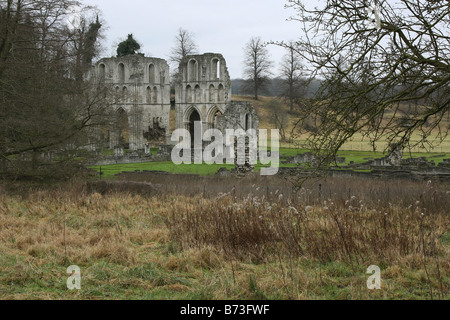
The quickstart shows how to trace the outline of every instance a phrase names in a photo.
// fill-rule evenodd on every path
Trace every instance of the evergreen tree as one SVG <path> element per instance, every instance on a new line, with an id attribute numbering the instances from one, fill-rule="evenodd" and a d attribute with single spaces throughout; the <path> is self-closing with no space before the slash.
<path id="1" fill-rule="evenodd" d="M 127 39 L 119 44 L 117 50 L 117 57 L 119 57 L 136 54 L 137 52 L 141 47 L 141 45 L 134 39 L 132 34 L 129 34 Z"/>

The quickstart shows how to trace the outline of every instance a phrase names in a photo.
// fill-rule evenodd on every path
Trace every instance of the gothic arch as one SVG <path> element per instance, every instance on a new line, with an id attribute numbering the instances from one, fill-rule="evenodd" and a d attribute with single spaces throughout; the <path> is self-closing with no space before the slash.
<path id="1" fill-rule="evenodd" d="M 225 90 L 223 84 L 220 84 L 218 88 L 218 101 L 221 102 L 225 102 Z"/>
<path id="2" fill-rule="evenodd" d="M 201 95 L 202 97 L 201 90 L 201 89 L 199 85 L 196 85 L 194 91 L 194 97 L 195 95 L 194 101 L 195 103 L 199 103 L 202 102 Z"/>
<path id="3" fill-rule="evenodd" d="M 118 107 L 115 113 L 116 119 L 114 128 L 115 134 L 114 134 L 116 142 L 115 140 L 113 143 L 115 146 L 119 146 L 125 149 L 129 149 L 130 138 L 129 121 L 127 112 L 123 109 L 124 108 Z"/>
<path id="4" fill-rule="evenodd" d="M 147 104 L 151 104 L 152 102 L 151 98 L 151 94 L 152 90 L 150 86 L 147 86 L 146 91 L 146 102 Z"/>
<path id="5" fill-rule="evenodd" d="M 191 138 L 191 144 L 193 144 L 195 136 L 195 122 L 200 121 L 198 122 L 202 123 L 202 116 L 200 111 L 194 106 L 191 106 L 186 110 L 185 115 L 185 126 L 188 131 L 189 131 Z"/>
<path id="6" fill-rule="evenodd" d="M 194 105 L 190 105 L 186 110 L 184 114 L 184 123 L 189 122 L 190 116 L 193 114 L 191 113 L 197 112 L 199 114 L 201 122 L 202 120 L 202 114 L 200 110 Z"/>
<path id="7" fill-rule="evenodd" d="M 188 103 L 192 103 L 193 101 L 192 88 L 189 84 L 186 88 L 186 102 Z"/>
<path id="8" fill-rule="evenodd" d="M 211 80 L 214 81 L 220 79 L 221 75 L 221 63 L 219 58 L 216 57 L 211 60 Z"/>
<path id="9" fill-rule="evenodd" d="M 114 99 L 115 103 L 118 103 L 120 100 L 120 87 L 118 86 L 115 87 Z"/>
<path id="10" fill-rule="evenodd" d="M 128 92 L 128 90 L 126 86 L 124 86 L 122 90 L 122 101 L 123 103 L 128 102 L 129 97 Z"/>
<path id="11" fill-rule="evenodd" d="M 118 68 L 118 74 L 119 82 L 124 83 L 125 81 L 125 65 L 123 63 L 119 63 Z"/>
<path id="12" fill-rule="evenodd" d="M 149 67 L 149 83 L 153 84 L 156 83 L 156 73 L 154 64 L 150 64 Z"/>
<path id="13" fill-rule="evenodd" d="M 158 90 L 156 86 L 153 89 L 152 100 L 153 104 L 157 104 L 158 102 Z"/>
<path id="14" fill-rule="evenodd" d="M 99 66 L 99 78 L 102 82 L 103 81 L 105 80 L 106 72 L 106 65 L 103 63 L 102 62 Z"/>
<path id="15" fill-rule="evenodd" d="M 210 129 L 211 127 L 212 129 L 217 128 L 217 118 L 222 115 L 223 115 L 223 110 L 219 107 L 215 105 L 209 111 L 206 118 Z"/>
<path id="16" fill-rule="evenodd" d="M 212 103 L 216 102 L 216 95 L 217 97 L 215 87 L 212 83 L 209 88 L 209 102 Z"/>
<path id="17" fill-rule="evenodd" d="M 198 81 L 198 64 L 196 60 L 195 59 L 191 59 L 188 63 L 188 79 L 190 82 L 194 82 Z"/>

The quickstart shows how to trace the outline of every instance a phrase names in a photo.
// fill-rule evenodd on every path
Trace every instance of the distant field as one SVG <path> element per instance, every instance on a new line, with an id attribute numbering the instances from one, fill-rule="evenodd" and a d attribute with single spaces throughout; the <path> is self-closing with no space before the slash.
<path id="1" fill-rule="evenodd" d="M 272 117 L 268 109 L 264 107 L 275 97 L 262 97 L 257 101 L 248 96 L 243 96 L 233 95 L 232 100 L 238 100 L 247 101 L 253 104 L 260 119 L 260 128 L 265 129 L 273 129 L 275 128 L 271 120 Z M 361 134 L 357 133 L 351 140 L 343 145 L 342 150 L 359 151 L 371 151 L 372 148 L 367 139 L 363 138 Z M 427 150 L 422 148 L 415 148 L 410 152 L 416 152 L 425 153 L 429 152 L 442 153 L 450 153 L 450 136 L 447 139 L 431 150 Z M 283 144 L 283 146 L 291 148 L 297 146 L 301 147 L 307 139 L 307 135 L 304 135 L 295 141 L 295 144 Z M 293 127 L 296 121 L 295 116 L 290 116 L 288 130 L 287 128 L 288 133 Z M 385 141 L 381 141 L 376 144 L 378 150 L 384 150 L 386 146 Z M 280 105 L 287 111 L 289 107 L 279 98 Z M 419 140 L 418 134 L 414 134 L 411 142 L 413 143 Z M 443 123 L 448 125 L 448 121 L 446 118 Z M 438 141 L 434 141 L 435 145 Z"/>

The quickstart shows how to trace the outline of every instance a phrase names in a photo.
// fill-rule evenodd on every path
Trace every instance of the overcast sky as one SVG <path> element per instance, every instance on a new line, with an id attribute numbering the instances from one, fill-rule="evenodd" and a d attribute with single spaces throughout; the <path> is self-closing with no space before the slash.
<path id="1" fill-rule="evenodd" d="M 103 12 L 103 18 L 107 23 L 105 51 L 104 56 L 115 56 L 116 44 L 130 33 L 143 45 L 142 52 L 149 56 L 167 59 L 174 44 L 175 35 L 180 27 L 193 33 L 200 52 L 213 52 L 222 53 L 226 59 L 231 78 L 238 78 L 243 76 L 243 48 L 252 36 L 259 36 L 265 41 L 296 40 L 300 35 L 300 26 L 298 22 L 286 21 L 295 12 L 291 9 L 285 9 L 286 0 L 227 0 L 221 1 L 199 0 L 83 0 L 86 5 L 95 5 Z M 279 62 L 284 53 L 284 49 L 274 46 L 269 46 L 271 57 L 275 62 L 273 72 L 277 76 L 279 67 Z"/>

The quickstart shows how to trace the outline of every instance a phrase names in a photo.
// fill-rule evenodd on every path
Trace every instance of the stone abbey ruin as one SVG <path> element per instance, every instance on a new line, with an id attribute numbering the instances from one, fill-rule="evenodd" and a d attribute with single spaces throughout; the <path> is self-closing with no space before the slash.
<path id="1" fill-rule="evenodd" d="M 259 129 L 259 118 L 251 103 L 231 100 L 231 82 L 225 59 L 220 53 L 207 53 L 197 55 L 188 55 L 180 63 L 174 89 L 176 93 L 171 96 L 170 71 L 168 63 L 163 59 L 134 55 L 101 59 L 92 68 L 89 75 L 90 79 L 106 87 L 111 100 L 110 114 L 113 119 L 108 128 L 103 129 L 101 142 L 92 148 L 98 151 L 105 149 L 114 149 L 114 156 L 98 158 L 95 163 L 101 165 L 153 161 L 170 161 L 171 152 L 174 144 L 171 140 L 171 129 L 187 129 L 194 137 L 194 122 L 200 122 L 202 134 L 209 129 L 217 129 L 224 133 L 226 129 Z M 342 165 L 330 171 L 330 175 L 359 175 L 412 178 L 418 180 L 434 178 L 444 181 L 450 180 L 449 158 L 438 166 L 421 159 L 402 159 L 401 148 L 383 159 L 367 159 L 369 162 L 358 165 L 350 164 L 346 166 L 345 158 L 335 160 Z M 281 157 L 281 162 L 295 164 L 314 163 L 315 155 L 306 153 L 291 157 Z M 245 158 L 246 166 L 236 166 L 236 173 L 252 171 Z M 297 168 L 281 168 L 279 174 L 296 174 Z M 151 152 L 151 147 L 159 150 L 156 155 Z"/>
<path id="2" fill-rule="evenodd" d="M 139 55 L 116 58 L 104 58 L 97 62 L 91 75 L 99 82 L 108 87 L 109 91 L 113 96 L 113 101 L 111 112 L 114 116 L 107 135 L 110 149 L 119 148 L 135 150 L 144 149 L 149 138 L 164 139 L 166 132 L 169 127 L 170 109 L 170 97 L 169 66 L 165 60 L 154 58 L 149 58 Z"/>
<path id="3" fill-rule="evenodd" d="M 221 54 L 213 53 L 207 53 L 199 55 L 188 55 L 180 62 L 175 88 L 175 99 L 171 98 L 170 71 L 168 63 L 163 59 L 133 55 L 101 59 L 92 68 L 89 77 L 107 87 L 113 99 L 111 110 L 113 120 L 104 134 L 105 142 L 104 147 L 116 150 L 116 155 L 122 155 L 124 149 L 143 154 L 149 154 L 152 147 L 160 147 L 163 151 L 165 146 L 172 144 L 170 140 L 171 108 L 175 113 L 175 129 L 183 128 L 192 133 L 194 129 L 194 122 L 201 122 L 202 133 L 209 129 L 218 129 L 223 132 L 228 128 L 258 129 L 259 125 L 258 116 L 250 103 L 245 102 L 231 101 L 231 82 L 225 59 Z"/>

